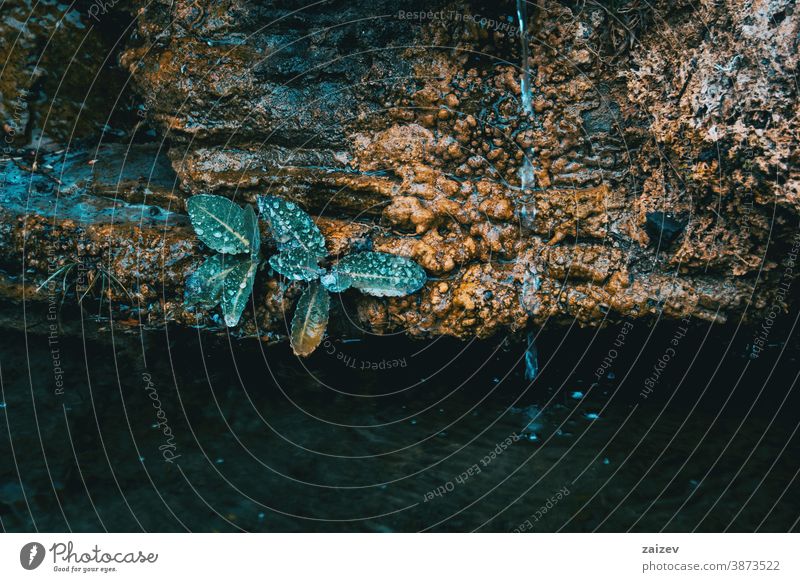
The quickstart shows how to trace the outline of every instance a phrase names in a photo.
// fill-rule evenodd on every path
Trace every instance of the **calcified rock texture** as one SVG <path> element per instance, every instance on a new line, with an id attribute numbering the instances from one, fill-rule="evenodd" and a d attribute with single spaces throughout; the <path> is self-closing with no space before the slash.
<path id="1" fill-rule="evenodd" d="M 75 244 L 130 287 L 138 304 L 135 320 L 214 324 L 220 317 L 182 307 L 183 280 L 206 256 L 181 218 L 185 196 L 208 191 L 249 203 L 265 192 L 295 201 L 318 219 L 332 257 L 356 250 L 373 250 L 411 257 L 427 270 L 430 280 L 420 292 L 410 297 L 382 299 L 345 295 L 345 305 L 358 324 L 380 332 L 399 329 L 421 336 L 485 337 L 547 323 L 598 325 L 625 317 L 649 317 L 758 320 L 777 301 L 787 309 L 792 296 L 778 291 L 799 220 L 797 61 L 800 16 L 791 0 L 699 2 L 539 2 L 530 6 L 528 25 L 533 116 L 522 112 L 514 3 L 280 2 L 130 2 L 137 23 L 120 59 L 141 102 L 140 110 L 164 144 L 140 147 L 159 172 L 141 170 L 142 182 L 117 187 L 114 195 L 133 204 L 146 201 L 179 213 L 165 217 L 158 208 L 142 222 L 127 204 L 128 222 L 116 229 L 91 210 L 88 226 L 77 224 L 67 215 L 36 215 L 8 209 L 0 239 L 3 260 L 17 267 L 26 240 L 24 267 L 41 278 L 48 247 L 57 244 L 64 253 Z M 265 270 L 256 282 L 255 308 L 244 311 L 242 333 L 271 337 L 270 332 L 286 333 L 285 313 L 301 292 L 297 283 L 286 288 Z M 527 152 L 533 152 L 536 190 L 521 192 L 518 173 Z M 76 181 L 76 189 L 103 189 L 97 177 L 88 184 Z"/>

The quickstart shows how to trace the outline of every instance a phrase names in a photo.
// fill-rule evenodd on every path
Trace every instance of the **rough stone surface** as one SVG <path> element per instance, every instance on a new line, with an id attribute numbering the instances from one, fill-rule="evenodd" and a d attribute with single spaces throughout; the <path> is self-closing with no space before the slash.
<path id="1" fill-rule="evenodd" d="M 182 214 L 182 200 L 191 193 L 212 192 L 251 204 L 260 193 L 292 199 L 316 217 L 333 257 L 361 249 L 412 257 L 427 270 L 430 280 L 421 292 L 405 298 L 348 298 L 361 324 L 378 331 L 402 329 L 415 336 L 484 337 L 544 324 L 600 325 L 626 316 L 758 321 L 776 300 L 787 309 L 795 296 L 777 293 L 799 219 L 797 53 L 800 17 L 792 0 L 701 2 L 541 2 L 531 13 L 529 29 L 533 116 L 521 113 L 518 38 L 472 16 L 507 22 L 511 8 L 485 3 L 326 2 L 310 6 L 292 1 L 259 4 L 235 0 L 217 3 L 178 1 L 131 4 L 137 27 L 121 57 L 149 121 L 167 141 L 157 160 L 167 157 L 174 173 L 160 189 L 126 182 L 117 195 L 131 205 L 148 201 Z M 79 229 L 62 216 L 52 225 L 12 212 L 0 238 L 2 260 L 18 262 L 25 231 L 37 239 L 26 247 L 25 268 L 42 273 L 45 249 L 59 243 L 65 252 L 78 241 L 126 283 L 137 273 L 142 301 L 162 301 L 155 316 L 191 324 L 196 315 L 180 308 L 182 280 L 206 256 L 180 221 L 169 227 L 129 225 L 117 230 L 100 220 Z M 290 308 L 299 290 L 261 273 L 256 284 L 256 319 L 245 313 L 243 334 L 285 333 L 284 310 Z M 536 190 L 521 191 L 518 171 L 529 152 L 533 160 Z M 400 17 L 398 10 L 439 12 L 435 17 Z M 212 314 L 200 314 L 204 326 L 213 323 Z"/>
<path id="2" fill-rule="evenodd" d="M 125 129 L 136 117 L 129 94 L 123 92 L 126 76 L 116 61 L 115 53 L 124 38 L 125 29 L 130 25 L 130 19 L 117 14 L 106 14 L 102 27 L 74 3 L 36 2 L 29 0 L 6 0 L 0 9 L 0 127 L 3 139 L 2 151 L 7 154 L 15 147 L 30 144 L 37 149 L 47 149 L 104 133 L 107 138 L 120 138 L 129 135 Z"/>

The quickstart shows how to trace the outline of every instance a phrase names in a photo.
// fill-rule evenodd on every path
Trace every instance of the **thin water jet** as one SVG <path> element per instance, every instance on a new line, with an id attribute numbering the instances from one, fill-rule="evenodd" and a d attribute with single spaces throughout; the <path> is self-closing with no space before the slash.
<path id="1" fill-rule="evenodd" d="M 529 60 L 527 0 L 516 0 L 516 11 L 519 30 L 521 61 L 521 76 L 520 83 L 522 110 L 531 119 L 533 115 L 531 92 L 531 78 Z M 525 192 L 535 186 L 535 172 L 533 162 L 533 148 L 529 148 L 525 153 L 519 172 L 521 190 Z M 532 208 L 533 216 L 520 216 L 526 222 L 532 222 L 535 217 L 535 206 L 526 204 L 522 210 L 527 214 L 526 208 Z"/>

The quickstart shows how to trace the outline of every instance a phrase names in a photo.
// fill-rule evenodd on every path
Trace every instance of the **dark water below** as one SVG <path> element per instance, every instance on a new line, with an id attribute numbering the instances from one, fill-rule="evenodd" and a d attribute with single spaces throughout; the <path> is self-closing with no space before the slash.
<path id="1" fill-rule="evenodd" d="M 257 343 L 202 336 L 192 330 L 117 336 L 97 342 L 62 336 L 57 343 L 64 391 L 57 395 L 53 355 L 45 335 L 4 332 L 0 338 L 1 393 L 0 400 L 0 518 L 6 531 L 417 531 L 510 531 L 522 525 L 532 531 L 785 531 L 799 528 L 800 504 L 797 374 L 800 370 L 794 315 L 772 329 L 769 348 L 755 361 L 747 355 L 755 331 L 710 324 L 694 325 L 680 338 L 679 324 L 636 324 L 615 346 L 622 325 L 603 330 L 543 330 L 537 338 L 541 371 L 532 383 L 525 380 L 524 345 L 506 340 L 412 342 L 400 337 L 375 337 L 359 342 L 329 342 L 308 360 L 298 361 L 285 345 L 268 348 Z M 641 393 L 657 362 L 668 352 L 670 358 L 646 399 Z M 598 383 L 595 373 L 605 358 L 611 365 Z"/>

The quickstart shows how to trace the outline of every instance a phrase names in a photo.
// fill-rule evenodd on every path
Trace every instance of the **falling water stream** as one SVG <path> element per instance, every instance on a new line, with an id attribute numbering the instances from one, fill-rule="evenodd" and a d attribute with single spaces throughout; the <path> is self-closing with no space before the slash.
<path id="1" fill-rule="evenodd" d="M 529 52 L 527 37 L 527 7 L 526 0 L 516 0 L 517 12 L 521 51 L 521 67 L 522 71 L 521 80 L 521 97 L 523 109 L 527 114 L 532 114 L 532 109 L 530 85 Z"/>
<path id="2" fill-rule="evenodd" d="M 521 56 L 521 78 L 520 82 L 522 109 L 531 118 L 533 113 L 531 94 L 531 78 L 529 60 L 528 24 L 526 0 L 516 0 L 516 11 L 519 29 Z M 520 188 L 524 192 L 534 187 L 535 183 L 534 167 L 532 162 L 533 154 L 532 148 L 524 152 L 524 159 L 519 171 L 520 183 Z M 520 217 L 526 222 L 532 222 L 535 216 L 535 205 L 526 203 L 523 207 L 525 216 Z"/>
<path id="3" fill-rule="evenodd" d="M 530 121 L 533 116 L 530 67 L 529 61 L 528 22 L 526 0 L 516 0 L 516 11 L 519 29 L 521 61 L 521 78 L 520 83 L 522 108 Z M 524 151 L 524 157 L 519 172 L 521 196 L 521 203 L 519 213 L 520 225 L 526 228 L 532 228 L 536 215 L 535 194 L 531 191 L 535 184 L 535 176 L 533 162 L 534 151 L 532 147 Z M 522 296 L 523 307 L 530 312 L 539 284 L 535 269 L 530 266 L 524 285 L 525 291 Z M 538 363 L 536 359 L 536 348 L 531 335 L 529 339 L 529 348 L 526 353 L 527 379 L 532 381 L 538 370 Z M 532 293 L 526 290 L 531 289 Z"/>

